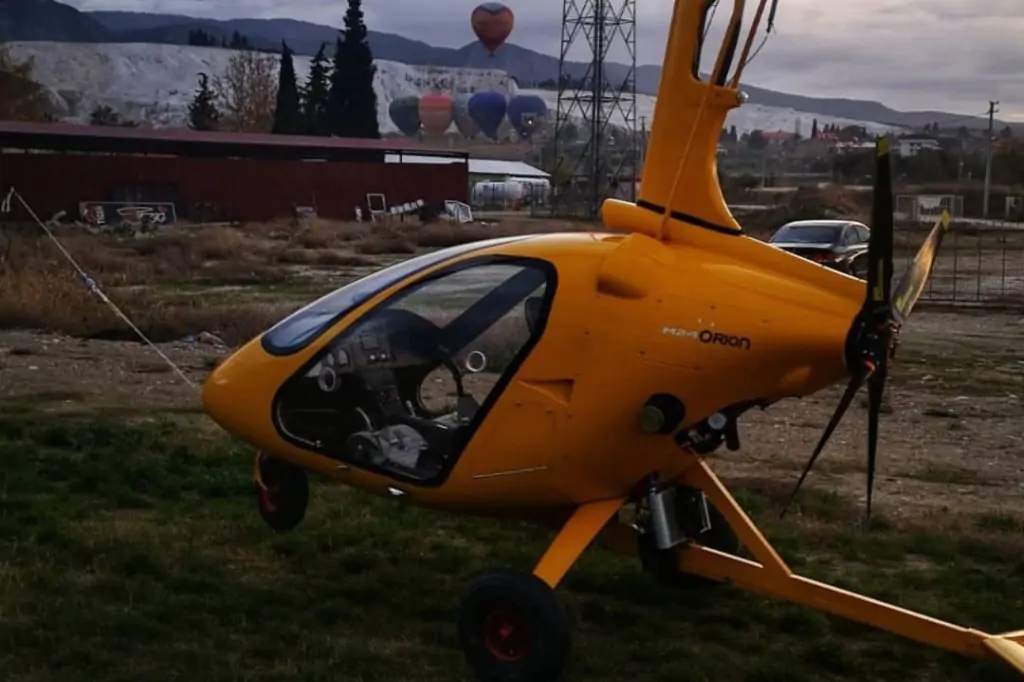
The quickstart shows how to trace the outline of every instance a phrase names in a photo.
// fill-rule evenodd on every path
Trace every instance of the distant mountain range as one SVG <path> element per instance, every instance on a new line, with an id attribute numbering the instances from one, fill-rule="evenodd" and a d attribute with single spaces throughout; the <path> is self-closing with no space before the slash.
<path id="1" fill-rule="evenodd" d="M 116 11 L 83 12 L 54 0 L 0 0 L 0 40 L 114 43 L 140 43 L 187 44 L 189 31 L 201 29 L 215 38 L 230 40 L 235 32 L 245 35 L 254 48 L 278 49 L 284 39 L 297 54 L 313 55 L 324 41 L 332 45 L 339 31 L 328 26 L 287 19 L 236 19 L 219 21 L 179 15 Z M 558 58 L 507 43 L 491 58 L 476 41 L 458 49 L 440 48 L 393 34 L 369 31 L 369 39 L 375 58 L 413 65 L 499 69 L 506 71 L 524 85 L 558 80 L 559 64 Z M 900 112 L 874 101 L 799 96 L 745 85 L 751 103 L 792 109 L 810 114 L 840 117 L 906 127 L 921 127 L 934 121 L 957 119 L 957 127 L 982 128 L 988 124 L 984 117 L 964 117 L 940 111 Z M 642 65 L 636 69 L 636 91 L 656 95 L 661 70 L 658 65 Z M 610 80 L 621 82 L 629 67 L 611 62 L 607 67 Z M 584 76 L 586 63 L 572 63 L 568 69 L 573 78 Z"/>

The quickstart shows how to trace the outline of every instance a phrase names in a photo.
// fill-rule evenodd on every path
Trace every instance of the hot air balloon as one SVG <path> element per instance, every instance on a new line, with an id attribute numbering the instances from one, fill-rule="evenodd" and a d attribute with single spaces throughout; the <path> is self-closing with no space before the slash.
<path id="1" fill-rule="evenodd" d="M 467 138 L 474 138 L 480 131 L 479 127 L 469 114 L 468 96 L 464 95 L 458 95 L 453 99 L 454 113 L 454 122 L 459 132 Z"/>
<path id="2" fill-rule="evenodd" d="M 389 115 L 391 119 L 403 134 L 410 137 L 416 135 L 419 130 L 421 122 L 418 110 L 419 102 L 419 96 L 405 96 L 392 101 L 389 107 Z"/>
<path id="3" fill-rule="evenodd" d="M 507 118 L 521 138 L 527 138 L 536 132 L 542 125 L 547 112 L 547 108 L 542 98 L 536 95 L 516 95 L 510 99 L 507 109 Z"/>
<path id="4" fill-rule="evenodd" d="M 502 93 L 494 91 L 484 91 L 473 94 L 468 103 L 469 115 L 478 126 L 484 135 L 493 140 L 498 140 L 498 131 L 506 112 L 506 102 L 505 97 Z"/>
<path id="5" fill-rule="evenodd" d="M 503 4 L 498 2 L 485 2 L 475 8 L 471 15 L 471 25 L 477 37 L 492 57 L 494 53 L 504 42 L 513 30 L 514 22 L 514 16 L 511 10 Z"/>
<path id="6" fill-rule="evenodd" d="M 429 134 L 439 136 L 445 133 L 452 122 L 454 113 L 452 98 L 445 94 L 429 94 L 422 96 L 419 100 L 418 113 L 424 129 Z"/>

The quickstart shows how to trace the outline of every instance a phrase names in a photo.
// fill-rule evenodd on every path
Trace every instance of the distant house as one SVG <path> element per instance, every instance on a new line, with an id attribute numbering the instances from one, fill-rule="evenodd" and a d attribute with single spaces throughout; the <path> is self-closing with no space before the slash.
<path id="1" fill-rule="evenodd" d="M 899 138 L 897 148 L 898 153 L 903 156 L 914 156 L 925 150 L 939 151 L 943 148 L 940 142 L 936 137 L 919 135 L 908 135 Z"/>
<path id="2" fill-rule="evenodd" d="M 801 156 L 805 158 L 818 158 L 825 157 L 834 150 L 836 143 L 834 136 L 830 139 L 826 139 L 821 135 L 815 138 L 810 138 L 802 141 L 796 151 Z"/>
<path id="3" fill-rule="evenodd" d="M 779 130 L 777 131 L 768 131 L 762 133 L 763 138 L 769 143 L 780 144 L 784 144 L 795 139 L 796 134 L 792 132 Z"/>

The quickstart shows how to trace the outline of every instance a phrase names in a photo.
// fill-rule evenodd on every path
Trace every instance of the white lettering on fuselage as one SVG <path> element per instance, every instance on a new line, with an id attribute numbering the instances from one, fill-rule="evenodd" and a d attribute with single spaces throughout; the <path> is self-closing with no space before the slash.
<path id="1" fill-rule="evenodd" d="M 700 343 L 717 345 L 749 351 L 751 347 L 751 340 L 744 336 L 736 336 L 713 331 L 714 323 L 708 328 L 698 331 L 675 327 L 665 326 L 661 329 L 661 334 L 681 338 L 685 338 L 699 341 Z"/>
<path id="2" fill-rule="evenodd" d="M 681 328 L 664 326 L 661 331 L 662 334 L 676 337 L 698 339 L 699 337 L 699 332 Z"/>

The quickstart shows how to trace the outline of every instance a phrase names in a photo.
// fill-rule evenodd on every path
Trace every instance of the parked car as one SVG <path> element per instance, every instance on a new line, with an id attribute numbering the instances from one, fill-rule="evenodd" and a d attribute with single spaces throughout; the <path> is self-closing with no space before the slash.
<path id="1" fill-rule="evenodd" d="M 804 220 L 791 222 L 784 225 L 773 234 L 768 243 L 778 248 L 856 277 L 865 278 L 867 269 L 866 257 L 870 236 L 870 229 L 858 221 L 842 220 Z"/>

